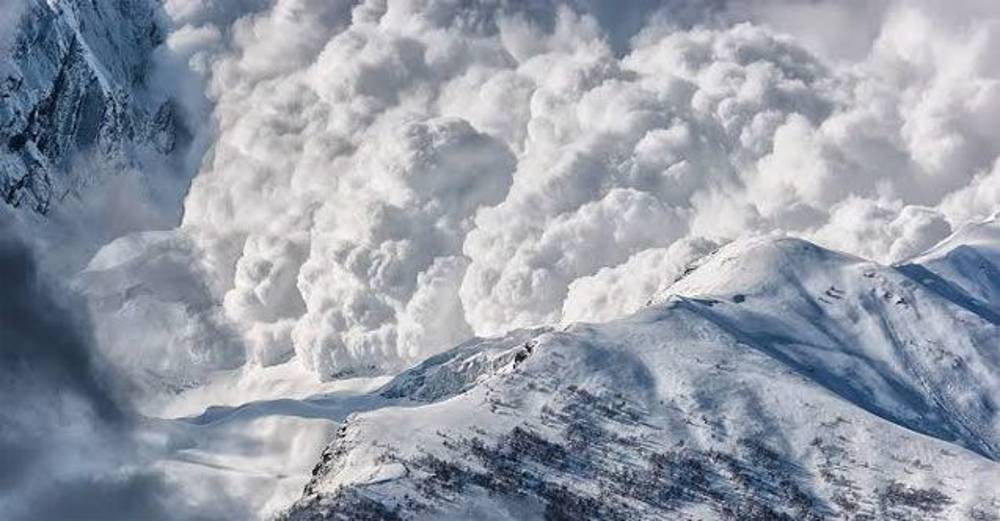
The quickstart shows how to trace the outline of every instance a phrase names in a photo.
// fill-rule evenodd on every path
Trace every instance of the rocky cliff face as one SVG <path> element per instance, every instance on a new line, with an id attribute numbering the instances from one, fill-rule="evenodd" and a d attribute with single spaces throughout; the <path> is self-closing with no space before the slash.
<path id="1" fill-rule="evenodd" d="M 25 0 L 17 27 L 4 48 L 0 45 L 0 195 L 7 204 L 46 214 L 54 203 L 82 185 L 94 181 L 94 174 L 80 175 L 71 173 L 75 160 L 97 159 L 109 171 L 137 165 L 142 157 L 167 157 L 178 145 L 183 135 L 175 105 L 164 96 L 152 94 L 149 83 L 153 51 L 163 40 L 156 3 L 149 0 L 120 0 L 108 3 L 85 0 Z"/>

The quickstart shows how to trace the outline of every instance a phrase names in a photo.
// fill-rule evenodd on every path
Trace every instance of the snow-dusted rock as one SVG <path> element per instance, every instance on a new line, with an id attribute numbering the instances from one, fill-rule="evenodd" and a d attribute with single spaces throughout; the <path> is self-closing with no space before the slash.
<path id="1" fill-rule="evenodd" d="M 19 24 L 7 42 L 0 42 L 0 194 L 7 205 L 29 207 L 42 214 L 69 192 L 95 180 L 71 174 L 73 162 L 95 159 L 109 166 L 104 171 L 120 170 L 134 164 L 141 155 L 167 157 L 184 138 L 178 107 L 162 94 L 153 94 L 148 85 L 153 53 L 164 37 L 157 20 L 159 4 L 148 0 L 117 0 L 109 3 L 78 0 L 26 0 L 20 12 Z"/>
<path id="2" fill-rule="evenodd" d="M 933 256 L 902 266 L 886 266 L 834 252 L 796 238 L 768 237 L 734 242 L 708 257 L 647 308 L 627 318 L 603 324 L 577 324 L 560 331 L 518 332 L 508 339 L 467 344 L 432 359 L 389 384 L 383 392 L 427 401 L 403 407 L 387 407 L 351 417 L 325 452 L 303 497 L 286 515 L 286 519 L 936 519 L 989 519 L 1000 506 L 995 484 L 1000 472 L 1000 330 L 988 303 L 997 298 L 991 275 L 977 287 L 956 279 L 950 293 L 914 274 L 915 265 L 946 281 L 951 274 Z M 531 346 L 503 371 L 478 372 L 475 378 L 459 377 L 478 355 L 488 361 L 516 346 Z M 957 235 L 943 250 L 997 251 L 995 237 L 981 230 Z"/>

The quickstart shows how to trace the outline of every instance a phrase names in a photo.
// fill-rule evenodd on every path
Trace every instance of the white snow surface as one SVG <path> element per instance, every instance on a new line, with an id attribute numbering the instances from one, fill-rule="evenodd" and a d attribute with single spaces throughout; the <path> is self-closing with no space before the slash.
<path id="1" fill-rule="evenodd" d="M 385 381 L 379 378 L 344 380 L 319 386 L 295 363 L 253 373 L 252 378 L 237 370 L 216 376 L 212 384 L 182 393 L 155 412 L 159 418 L 149 416 L 143 423 L 141 440 L 157 457 L 151 466 L 166 475 L 196 511 L 212 512 L 212 506 L 224 500 L 240 506 L 242 515 L 248 513 L 258 519 L 267 519 L 287 508 L 299 496 L 324 447 L 335 433 L 338 425 L 351 413 L 381 406 L 387 401 L 372 393 Z M 205 403 L 216 404 L 206 409 Z"/>
<path id="2" fill-rule="evenodd" d="M 1000 227 L 971 224 L 962 227 L 951 236 L 928 252 L 911 261 L 922 266 L 933 274 L 955 285 L 962 291 L 986 304 L 995 312 L 1000 312 L 1000 302 L 997 298 L 1000 293 L 1000 276 L 995 267 L 1000 265 Z M 994 222 L 1000 219 L 999 213 L 992 218 Z"/>
<path id="3" fill-rule="evenodd" d="M 959 519 L 977 512 L 997 512 L 1000 447 L 1000 328 L 997 316 L 978 295 L 943 290 L 910 271 L 827 250 L 800 239 L 771 236 L 733 242 L 700 262 L 698 267 L 665 290 L 652 305 L 630 317 L 601 324 L 577 324 L 516 338 L 525 355 L 474 385 L 449 394 L 423 394 L 411 384 L 431 377 L 438 366 L 463 365 L 477 355 L 462 348 L 440 355 L 402 375 L 386 389 L 407 388 L 424 405 L 381 409 L 352 417 L 328 451 L 324 466 L 290 516 L 355 515 L 372 505 L 351 500 L 350 491 L 414 518 L 536 519 L 556 501 L 531 480 L 541 480 L 608 507 L 592 516 L 613 516 L 625 512 L 644 518 L 726 518 L 725 507 L 759 501 L 797 519 L 807 515 L 755 486 L 753 476 L 723 475 L 721 482 L 751 484 L 718 493 L 725 500 L 713 503 L 710 495 L 665 506 L 653 500 L 637 501 L 636 490 L 615 488 L 617 467 L 651 473 L 643 458 L 655 453 L 696 454 L 707 451 L 738 456 L 749 446 L 765 446 L 780 460 L 805 474 L 797 478 L 820 516 L 837 516 L 857 512 L 908 519 Z M 995 251 L 1000 223 L 994 221 L 968 227 L 921 258 L 936 259 L 967 247 Z M 533 433 L 546 442 L 573 448 L 573 427 L 591 429 L 579 454 L 550 449 L 541 456 L 516 437 L 515 430 Z M 937 490 L 950 499 L 926 511 L 895 503 L 888 490 Z M 497 476 L 496 462 L 488 458 L 512 458 L 525 481 L 507 489 L 483 476 Z M 435 459 L 454 465 L 450 475 L 427 463 Z M 493 443 L 498 448 L 491 457 L 482 456 Z M 466 479 L 458 490 L 450 479 Z M 986 261 L 984 271 L 998 266 Z"/>
<path id="4" fill-rule="evenodd" d="M 231 497 L 263 518 L 284 510 L 307 490 L 290 515 L 420 505 L 430 518 L 539 518 L 559 486 L 575 501 L 604 497 L 612 507 L 660 518 L 672 506 L 692 517 L 721 517 L 719 499 L 757 498 L 792 513 L 788 500 L 716 465 L 764 447 L 777 456 L 789 479 L 827 513 L 857 508 L 880 518 L 907 512 L 917 490 L 937 490 L 931 514 L 950 519 L 997 511 L 1000 312 L 1000 139 L 1000 84 L 995 49 L 1000 38 L 1000 5 L 990 0 L 635 2 L 619 13 L 614 2 L 399 0 L 167 0 L 162 4 L 175 29 L 152 59 L 150 81 L 181 92 L 200 142 L 214 141 L 186 198 L 179 229 L 125 235 L 104 246 L 71 284 L 87 300 L 100 353 L 127 381 L 150 453 L 194 505 Z M 607 485 L 677 447 L 705 457 L 731 487 L 670 506 Z M 130 184 L 107 182 L 80 195 L 93 218 L 76 219 L 50 243 L 83 235 L 88 245 L 155 222 Z M 480 475 L 493 449 L 524 463 L 525 476 L 502 494 Z M 578 460 L 540 462 L 529 450 L 541 439 L 580 453 Z M 459 466 L 463 494 L 442 487 L 428 456 Z M 23 9 L 18 0 L 1 2 L 0 25 Z"/>
<path id="5" fill-rule="evenodd" d="M 939 262 L 967 249 L 995 253 L 1000 220 L 968 226 L 928 252 L 904 264 L 890 266 L 826 249 L 801 239 L 775 234 L 735 241 L 697 260 L 640 312 L 615 321 L 521 330 L 497 338 L 472 340 L 430 358 L 393 378 L 339 380 L 319 385 L 295 359 L 268 367 L 217 372 L 211 384 L 181 392 L 149 413 L 174 420 L 149 420 L 149 442 L 168 448 L 159 464 L 181 483 L 192 483 L 191 501 L 209 501 L 219 492 L 235 497 L 265 517 L 282 511 L 309 486 L 287 516 L 340 515 L 347 520 L 379 503 L 411 519 L 540 519 L 554 501 L 545 491 L 562 486 L 572 497 L 599 500 L 609 517 L 625 511 L 643 518 L 726 518 L 725 507 L 757 501 L 799 519 L 798 504 L 760 484 L 751 471 L 765 473 L 764 479 L 793 483 L 824 517 L 849 513 L 849 508 L 881 517 L 960 519 L 1000 507 L 995 484 L 1000 477 L 1000 328 L 992 294 L 964 290 L 978 275 L 966 270 L 954 281 Z M 709 469 L 721 460 L 716 491 L 667 505 L 608 484 L 623 480 L 620 470 L 648 471 L 654 454 L 702 458 Z M 547 490 L 521 483 L 500 493 L 486 476 L 500 475 L 487 458 L 512 457 L 526 480 L 546 481 Z M 446 462 L 465 472 L 461 491 L 443 486 L 428 461 Z M 564 448 L 550 450 L 546 458 L 573 457 L 566 461 L 547 461 L 536 452 L 538 439 Z M 977 269 L 995 274 L 997 259 L 984 253 Z M 915 507 L 906 502 L 923 492 L 937 499 Z M 199 410 L 210 401 L 224 406 Z M 914 265 L 937 275 L 933 281 Z M 317 469 L 309 475 L 331 437 Z"/>

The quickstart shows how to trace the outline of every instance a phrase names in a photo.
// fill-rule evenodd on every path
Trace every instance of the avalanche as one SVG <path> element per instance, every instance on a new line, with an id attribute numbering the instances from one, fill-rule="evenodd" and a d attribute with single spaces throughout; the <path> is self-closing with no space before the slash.
<path id="1" fill-rule="evenodd" d="M 531 519 L 690 519 L 719 518 L 768 519 L 883 518 L 908 519 L 989 519 L 997 512 L 1000 447 L 1000 358 L 996 280 L 999 221 L 964 228 L 925 255 L 901 265 L 887 266 L 825 249 L 799 239 L 772 236 L 736 241 L 703 259 L 644 309 L 620 321 L 514 333 L 506 338 L 465 344 L 401 374 L 382 389 L 381 396 L 398 400 L 395 405 L 349 417 L 325 452 L 302 499 L 286 514 L 286 519 Z"/>
<path id="2" fill-rule="evenodd" d="M 0 222 L 8 266 L 7 312 L 0 347 L 29 362 L 60 346 L 53 372 L 79 368 L 92 394 L 46 377 L 44 362 L 0 366 L 9 406 L 0 415 L 0 451 L 18 457 L 0 470 L 0 518 L 52 519 L 63 509 L 85 518 L 123 518 L 482 519 L 998 519 L 1000 470 L 1000 133 L 1000 5 L 994 0 L 530 0 L 0 0 Z M 92 414 L 106 398 L 115 418 Z"/>

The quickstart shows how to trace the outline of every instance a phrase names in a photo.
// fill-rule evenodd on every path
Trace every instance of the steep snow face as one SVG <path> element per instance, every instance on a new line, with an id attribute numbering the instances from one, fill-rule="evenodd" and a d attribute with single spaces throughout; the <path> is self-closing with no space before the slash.
<path id="1" fill-rule="evenodd" d="M 324 455 L 302 499 L 286 514 L 286 519 L 468 519 L 657 519 L 732 518 L 805 519 L 865 517 L 907 519 L 990 518 L 1000 505 L 995 484 L 1000 472 L 1000 329 L 987 308 L 969 305 L 968 298 L 991 302 L 998 296 L 945 293 L 904 267 L 885 266 L 784 236 L 737 241 L 714 253 L 662 293 L 654 304 L 627 318 L 602 324 L 576 324 L 559 331 L 518 332 L 508 338 L 462 345 L 400 375 L 383 389 L 384 396 L 411 398 L 406 407 L 384 408 L 350 417 Z M 974 248 L 996 251 L 995 222 L 956 236 L 934 251 Z M 502 366 L 457 378 L 476 358 L 503 361 Z"/>
<path id="2" fill-rule="evenodd" d="M 109 2 L 28 0 L 11 2 L 14 15 L 3 13 L 9 32 L 0 44 L 0 192 L 6 204 L 27 207 L 44 214 L 61 199 L 113 172 L 127 170 L 145 155 L 162 161 L 185 139 L 177 106 L 161 93 L 152 92 L 147 85 L 153 65 L 153 51 L 164 38 L 157 20 L 157 4 L 148 0 L 129 0 Z"/>
<path id="3" fill-rule="evenodd" d="M 973 298 L 957 290 L 942 292 L 937 282 L 915 274 L 920 265 L 904 265 L 891 268 L 826 250 L 805 241 L 786 237 L 735 242 L 716 253 L 703 266 L 669 288 L 666 301 L 678 303 L 731 333 L 737 340 L 808 374 L 817 383 L 876 414 L 917 431 L 958 442 L 995 459 L 1000 457 L 1000 426 L 996 410 L 1000 389 L 1000 376 L 996 372 L 1000 341 L 997 314 L 975 303 Z"/>
<path id="4" fill-rule="evenodd" d="M 925 254 L 918 257 L 901 268 L 913 270 L 917 277 L 921 277 L 930 284 L 938 284 L 941 291 L 950 291 L 959 293 L 962 297 L 974 299 L 990 309 L 995 315 L 1000 316 L 1000 236 L 1000 212 L 994 218 L 983 223 L 969 224 L 963 227 L 950 237 Z M 954 286 L 949 287 L 946 282 Z"/>

